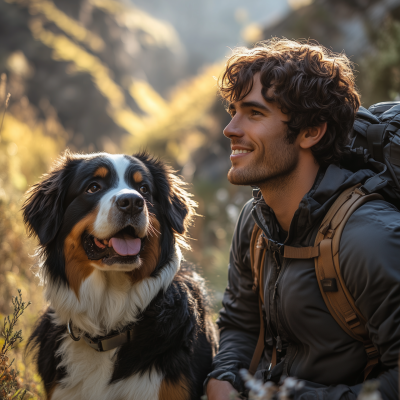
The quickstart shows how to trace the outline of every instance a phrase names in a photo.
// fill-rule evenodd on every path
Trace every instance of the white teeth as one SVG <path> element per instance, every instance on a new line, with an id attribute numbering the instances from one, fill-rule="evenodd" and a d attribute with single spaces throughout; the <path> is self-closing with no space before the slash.
<path id="1" fill-rule="evenodd" d="M 233 150 L 232 153 L 232 155 L 245 153 L 249 153 L 252 151 L 246 150 Z"/>

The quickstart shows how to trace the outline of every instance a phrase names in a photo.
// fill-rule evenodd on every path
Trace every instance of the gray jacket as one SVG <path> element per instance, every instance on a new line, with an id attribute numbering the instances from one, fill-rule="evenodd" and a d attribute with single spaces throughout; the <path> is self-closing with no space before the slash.
<path id="1" fill-rule="evenodd" d="M 362 386 L 363 372 L 367 359 L 363 344 L 353 339 L 341 329 L 329 312 L 322 297 L 316 278 L 313 260 L 286 259 L 282 258 L 276 260 L 267 250 L 263 273 L 264 285 L 265 350 L 256 374 L 260 379 L 278 381 L 283 376 L 293 376 L 305 381 L 304 389 L 295 398 L 308 399 L 355 399 Z M 400 212 L 392 205 L 382 200 L 375 200 L 360 207 L 350 218 L 343 232 L 340 244 L 340 266 L 345 282 L 359 308 L 368 321 L 367 326 L 371 339 L 381 355 L 380 362 L 370 376 L 379 379 L 383 400 L 398 400 L 398 360 L 400 348 Z M 220 349 L 213 363 L 213 370 L 209 376 L 217 379 L 230 381 L 238 391 L 243 392 L 244 388 L 238 373 L 240 368 L 248 368 L 256 345 L 260 327 L 257 295 L 252 290 L 253 281 L 250 263 L 249 243 L 255 220 L 269 237 L 280 242 L 279 226 L 272 211 L 261 198 L 257 201 L 249 201 L 242 210 L 234 233 L 230 255 L 229 280 L 223 299 L 223 308 L 217 322 L 221 330 Z M 320 171 L 312 188 L 303 198 L 293 218 L 285 244 L 300 247 L 313 245 L 320 222 L 337 197 L 343 190 L 367 179 L 374 174 L 368 170 L 361 170 L 355 173 L 332 165 L 325 171 Z M 268 371 L 274 344 L 280 348 L 278 363 L 272 370 Z"/>

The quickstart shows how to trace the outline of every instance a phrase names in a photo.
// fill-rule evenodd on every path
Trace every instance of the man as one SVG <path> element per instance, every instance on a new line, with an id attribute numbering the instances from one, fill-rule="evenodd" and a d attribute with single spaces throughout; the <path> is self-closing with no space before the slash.
<path id="1" fill-rule="evenodd" d="M 261 195 L 245 205 L 237 222 L 230 254 L 229 279 L 218 324 L 221 330 L 219 352 L 213 361 L 213 369 L 205 383 L 208 400 L 229 400 L 231 391 L 244 392 L 244 386 L 238 372 L 242 368 L 248 368 L 257 342 L 260 324 L 258 294 L 252 291 L 253 279 L 251 270 L 249 244 L 255 221 L 272 240 L 294 247 L 313 246 L 319 225 L 334 201 L 345 189 L 364 182 L 375 174 L 368 169 L 353 173 L 340 167 L 339 163 L 360 102 L 350 63 L 344 55 L 334 55 L 322 47 L 286 40 L 272 39 L 253 49 L 238 49 L 228 62 L 220 86 L 220 92 L 227 101 L 232 119 L 223 134 L 232 141 L 231 168 L 227 177 L 232 184 L 259 186 Z M 304 381 L 304 387 L 295 397 L 303 399 L 356 399 L 363 383 L 363 371 L 368 359 L 363 344 L 355 340 L 342 330 L 325 305 L 316 279 L 314 261 L 284 258 L 267 250 L 263 267 L 265 347 L 256 375 L 260 379 L 278 382 L 282 376 L 294 376 Z M 365 318 L 370 338 L 380 354 L 380 362 L 368 377 L 378 379 L 383 400 L 398 400 L 398 370 L 397 363 L 400 345 L 400 214 L 394 206 L 382 200 L 375 200 L 361 206 L 350 218 L 342 234 L 339 251 L 341 271 L 347 287 Z M 277 364 L 269 370 L 274 346 L 277 350 Z"/>

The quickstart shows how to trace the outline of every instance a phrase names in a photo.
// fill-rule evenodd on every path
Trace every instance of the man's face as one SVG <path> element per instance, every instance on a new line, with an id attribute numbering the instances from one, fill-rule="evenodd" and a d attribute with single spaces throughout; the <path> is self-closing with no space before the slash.
<path id="1" fill-rule="evenodd" d="M 283 180 L 290 175 L 297 166 L 299 150 L 297 144 L 289 144 L 287 137 L 287 125 L 283 122 L 288 120 L 288 116 L 282 113 L 276 104 L 267 102 L 261 94 L 262 87 L 258 73 L 253 78 L 253 86 L 251 92 L 240 101 L 230 104 L 231 121 L 224 130 L 224 135 L 230 139 L 232 152 L 230 157 L 232 166 L 228 173 L 228 179 L 232 184 L 241 185 L 261 185 L 268 182 L 278 183 L 278 180 Z M 268 97 L 273 93 L 268 92 Z"/>

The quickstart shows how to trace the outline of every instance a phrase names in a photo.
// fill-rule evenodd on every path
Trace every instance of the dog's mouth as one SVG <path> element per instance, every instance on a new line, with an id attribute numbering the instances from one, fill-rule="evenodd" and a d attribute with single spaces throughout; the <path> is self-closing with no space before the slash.
<path id="1" fill-rule="evenodd" d="M 130 264 L 135 263 L 138 259 L 143 246 L 144 238 L 139 238 L 136 234 L 135 229 L 131 226 L 127 226 L 108 239 L 100 239 L 86 232 L 83 234 L 82 239 L 83 247 L 89 259 L 94 260 L 102 259 L 103 264 L 111 265 L 116 263 L 123 264 Z"/>

